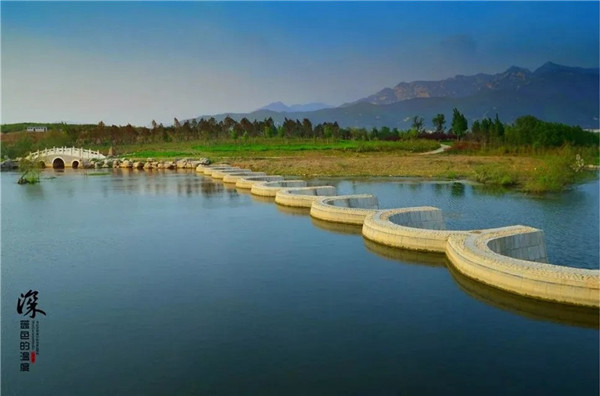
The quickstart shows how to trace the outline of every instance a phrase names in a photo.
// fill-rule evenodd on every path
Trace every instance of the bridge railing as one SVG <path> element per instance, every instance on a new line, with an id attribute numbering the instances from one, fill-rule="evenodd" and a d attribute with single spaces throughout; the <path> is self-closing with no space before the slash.
<path id="1" fill-rule="evenodd" d="M 52 155 L 70 155 L 76 157 L 88 159 L 95 158 L 105 158 L 105 156 L 96 150 L 92 150 L 88 149 L 72 147 L 54 147 L 50 149 L 48 148 L 42 150 L 38 150 L 29 154 L 26 158 L 34 158 L 47 156 Z"/>

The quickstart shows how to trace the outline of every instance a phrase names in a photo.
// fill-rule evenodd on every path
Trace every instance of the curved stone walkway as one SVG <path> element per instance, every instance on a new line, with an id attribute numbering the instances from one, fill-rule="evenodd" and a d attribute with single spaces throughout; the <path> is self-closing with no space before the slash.
<path id="1" fill-rule="evenodd" d="M 301 180 L 286 181 L 280 176 L 270 176 L 242 173 L 251 171 L 221 164 L 213 166 L 198 165 L 196 172 L 215 176 L 222 179 L 229 174 L 236 174 L 236 187 L 248 189 L 257 196 L 274 196 L 277 204 L 285 207 L 310 209 L 310 214 L 316 221 L 334 224 L 351 224 L 362 226 L 362 234 L 365 239 L 393 248 L 445 253 L 456 271 L 470 278 L 491 286 L 513 293 L 541 300 L 596 308 L 600 308 L 600 270 L 584 269 L 548 264 L 543 230 L 521 225 L 498 228 L 466 231 L 458 230 L 446 230 L 441 210 L 433 207 L 418 207 L 381 210 L 376 197 L 370 194 L 338 195 L 334 186 L 304 186 Z M 444 145 L 439 150 L 423 154 L 432 154 L 446 150 L 450 146 Z"/>

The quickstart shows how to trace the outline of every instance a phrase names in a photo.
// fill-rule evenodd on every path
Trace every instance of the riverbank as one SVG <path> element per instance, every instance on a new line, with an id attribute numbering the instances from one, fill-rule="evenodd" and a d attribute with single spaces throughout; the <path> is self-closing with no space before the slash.
<path id="1" fill-rule="evenodd" d="M 597 176 L 597 172 L 586 172 L 591 167 L 598 167 L 598 147 L 584 147 L 536 148 L 528 146 L 489 146 L 483 148 L 472 142 L 443 142 L 453 146 L 448 151 L 434 152 L 442 146 L 436 140 L 414 139 L 394 141 L 378 141 L 284 138 L 237 139 L 197 140 L 128 144 L 112 146 L 94 145 L 87 147 L 106 153 L 113 151 L 117 158 L 146 162 L 150 159 L 157 161 L 172 161 L 183 158 L 209 158 L 213 163 L 224 162 L 262 172 L 302 177 L 328 177 L 384 176 L 417 177 L 434 180 L 470 180 L 491 186 L 535 193 L 564 190 L 575 184 Z M 6 134 L 2 139 L 2 144 L 12 144 L 16 134 Z"/>
<path id="2" fill-rule="evenodd" d="M 438 142 L 366 142 L 372 144 L 361 144 L 342 142 L 328 144 L 292 144 L 288 145 L 226 144 L 207 146 L 188 145 L 186 151 L 179 144 L 148 147 L 124 147 L 126 154 L 141 161 L 148 157 L 170 159 L 185 156 L 200 156 L 209 158 L 213 162 L 223 162 L 261 172 L 302 177 L 321 177 L 334 176 L 338 177 L 383 176 L 416 177 L 436 180 L 470 180 L 495 187 L 510 188 L 526 192 L 539 193 L 562 190 L 574 184 L 597 176 L 597 172 L 588 172 L 585 165 L 597 161 L 592 154 L 568 147 L 544 151 L 537 154 L 525 153 L 501 155 L 450 150 L 430 155 L 422 154 L 440 147 Z"/>

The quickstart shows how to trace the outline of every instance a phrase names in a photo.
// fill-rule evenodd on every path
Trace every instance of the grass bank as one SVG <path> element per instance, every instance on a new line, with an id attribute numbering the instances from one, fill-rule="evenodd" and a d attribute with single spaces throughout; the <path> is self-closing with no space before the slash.
<path id="1" fill-rule="evenodd" d="M 405 153 L 420 153 L 434 150 L 439 147 L 439 143 L 429 140 L 383 141 L 333 141 L 310 139 L 280 139 L 272 138 L 268 139 L 233 140 L 212 142 L 201 141 L 191 142 L 162 143 L 122 146 L 119 151 L 125 155 L 142 159 L 150 157 L 155 158 L 167 158 L 191 156 L 205 156 L 217 158 L 244 157 L 254 157 L 264 155 L 274 156 L 281 155 L 302 155 L 307 152 L 332 153 L 349 153 L 386 152 Z"/>
<path id="2" fill-rule="evenodd" d="M 286 138 L 251 138 L 249 139 L 209 140 L 145 143 L 114 146 L 117 155 L 140 160 L 153 159 L 196 158 L 206 157 L 215 162 L 225 162 L 265 173 L 304 177 L 345 176 L 402 176 L 449 180 L 466 179 L 497 187 L 516 189 L 534 193 L 562 190 L 587 178 L 596 177 L 598 173 L 586 171 L 586 164 L 599 165 L 599 151 L 597 147 L 566 147 L 547 149 L 525 146 L 496 146 L 484 147 L 467 142 L 444 142 L 452 145 L 452 149 L 444 153 L 432 155 L 421 155 L 440 147 L 438 142 L 424 139 L 392 141 L 358 141 Z M 96 145 L 89 148 L 107 152 L 108 146 Z"/>
<path id="3" fill-rule="evenodd" d="M 390 142 L 384 141 L 339 141 L 333 142 L 309 140 L 258 139 L 246 142 L 236 141 L 214 142 L 210 144 L 203 142 L 186 142 L 128 146 L 121 147 L 120 153 L 129 157 L 143 159 L 149 158 L 208 157 L 214 162 L 227 162 L 233 165 L 273 174 L 307 177 L 344 176 L 402 176 L 449 180 L 466 179 L 496 187 L 511 188 L 534 193 L 563 190 L 573 184 L 591 177 L 597 177 L 597 172 L 586 172 L 586 164 L 598 165 L 598 150 L 594 148 L 575 148 L 568 146 L 555 149 L 518 149 L 502 148 L 474 150 L 468 147 L 461 151 L 461 144 L 446 153 L 431 155 L 419 155 L 425 152 L 434 150 L 440 146 L 436 141 L 420 140 Z"/>
<path id="4" fill-rule="evenodd" d="M 447 153 L 432 155 L 419 155 L 425 152 L 434 150 L 439 147 L 439 142 L 420 140 L 391 142 L 379 141 L 342 141 L 332 142 L 308 140 L 259 139 L 245 142 L 238 141 L 214 142 L 210 144 L 195 142 L 165 143 L 120 148 L 123 154 L 135 158 L 209 157 L 213 162 L 227 162 L 233 165 L 273 174 L 307 177 L 342 176 L 400 176 L 450 180 L 467 179 L 495 187 L 511 188 L 533 193 L 562 190 L 577 182 L 596 176 L 598 172 L 586 172 L 585 164 L 598 165 L 598 150 L 593 148 L 574 148 L 569 146 L 555 149 L 524 149 L 512 150 L 504 147 L 493 149 L 471 149 L 461 150 L 461 145 Z"/>

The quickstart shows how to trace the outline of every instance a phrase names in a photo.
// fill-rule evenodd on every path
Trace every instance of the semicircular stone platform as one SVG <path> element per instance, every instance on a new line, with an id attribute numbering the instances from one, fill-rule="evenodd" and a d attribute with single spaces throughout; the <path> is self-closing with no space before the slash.
<path id="1" fill-rule="evenodd" d="M 248 177 L 243 177 L 237 180 L 235 187 L 243 189 L 251 189 L 254 184 L 266 181 L 282 181 L 285 179 L 280 176 L 246 176 Z"/>
<path id="2" fill-rule="evenodd" d="M 269 197 L 275 197 L 278 191 L 285 188 L 296 187 L 306 187 L 307 185 L 306 181 L 302 180 L 284 180 L 282 181 L 268 181 L 257 183 L 252 186 L 251 193 L 255 195 Z"/>
<path id="3" fill-rule="evenodd" d="M 376 197 L 370 194 L 357 194 L 355 195 L 346 195 L 329 197 L 325 197 L 315 200 L 312 204 L 310 214 L 311 216 L 321 220 L 347 224 L 362 225 L 366 216 L 375 213 L 378 209 L 378 201 Z"/>
<path id="4" fill-rule="evenodd" d="M 285 188 L 280 190 L 276 193 L 275 202 L 280 205 L 299 208 L 311 208 L 313 202 L 318 199 L 325 196 L 335 196 L 337 191 L 334 186 L 316 186 L 314 187 L 307 187 Z"/>
<path id="5" fill-rule="evenodd" d="M 240 178 L 252 176 L 265 176 L 267 175 L 263 172 L 244 171 L 241 171 L 237 172 L 232 172 L 225 175 L 222 180 L 224 183 L 235 184 Z"/>

